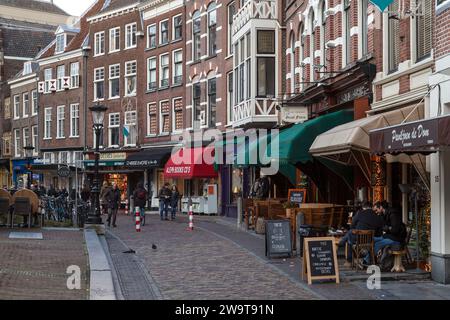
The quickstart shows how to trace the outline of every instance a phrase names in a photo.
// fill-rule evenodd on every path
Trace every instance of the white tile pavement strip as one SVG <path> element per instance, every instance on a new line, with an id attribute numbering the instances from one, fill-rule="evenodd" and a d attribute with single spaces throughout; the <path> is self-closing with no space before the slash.
<path id="1" fill-rule="evenodd" d="M 87 249 L 88 250 L 90 271 L 90 300 L 116 300 L 116 296 L 113 281 L 111 267 L 109 263 L 96 231 L 91 229 L 86 229 L 84 232 Z"/>

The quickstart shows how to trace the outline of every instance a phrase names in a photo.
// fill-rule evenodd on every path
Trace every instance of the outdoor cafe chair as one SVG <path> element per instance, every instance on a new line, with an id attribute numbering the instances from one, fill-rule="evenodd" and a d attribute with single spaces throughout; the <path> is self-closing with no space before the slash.
<path id="1" fill-rule="evenodd" d="M 12 215 L 11 226 L 13 229 L 14 225 L 14 221 L 15 215 L 24 216 L 28 216 L 28 228 L 31 228 L 32 219 L 31 214 L 32 211 L 30 199 L 28 198 L 21 197 L 17 197 L 15 200 L 13 213 Z"/>
<path id="2" fill-rule="evenodd" d="M 374 244 L 374 230 L 352 230 L 352 238 L 353 236 L 352 244 L 353 242 L 352 249 L 352 267 L 357 269 L 362 266 L 356 263 L 360 260 L 364 258 L 363 256 L 368 252 L 369 253 L 373 263 L 375 263 Z"/>
<path id="3" fill-rule="evenodd" d="M 5 216 L 6 218 L 6 225 L 10 225 L 11 214 L 10 205 L 9 199 L 5 198 L 0 198 L 0 216 Z"/>

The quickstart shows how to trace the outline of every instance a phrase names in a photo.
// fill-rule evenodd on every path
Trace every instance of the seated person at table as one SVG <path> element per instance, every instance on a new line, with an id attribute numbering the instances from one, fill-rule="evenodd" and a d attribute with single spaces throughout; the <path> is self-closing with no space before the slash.
<path id="1" fill-rule="evenodd" d="M 383 218 L 375 213 L 370 202 L 363 203 L 363 209 L 353 218 L 349 238 L 350 249 L 355 240 L 353 234 L 351 234 L 352 230 L 373 230 L 376 238 L 382 235 L 383 224 L 384 226 Z M 350 263 L 352 259 L 352 250 L 349 250 L 347 257 Z M 366 256 L 363 261 L 367 264 L 369 264 L 369 256 Z"/>
<path id="2" fill-rule="evenodd" d="M 375 206 L 381 215 L 382 213 L 385 223 L 383 230 L 383 235 L 379 237 L 374 238 L 375 243 L 374 248 L 377 255 L 380 250 L 387 246 L 396 245 L 402 245 L 405 243 L 407 232 L 405 224 L 402 221 L 402 216 L 401 211 L 395 208 L 389 208 L 387 202 L 379 202 Z"/>

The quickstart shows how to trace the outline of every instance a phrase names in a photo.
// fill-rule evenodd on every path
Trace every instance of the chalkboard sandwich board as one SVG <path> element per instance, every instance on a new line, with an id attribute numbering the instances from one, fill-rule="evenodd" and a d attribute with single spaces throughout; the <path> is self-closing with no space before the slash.
<path id="1" fill-rule="evenodd" d="M 306 189 L 289 189 L 288 196 L 288 201 L 292 203 L 300 204 L 305 203 L 306 197 Z"/>
<path id="2" fill-rule="evenodd" d="M 319 238 L 308 238 L 304 239 L 304 247 L 303 268 L 303 280 L 306 274 L 308 280 L 308 284 L 311 285 L 313 280 L 322 280 L 326 279 L 335 280 L 338 284 L 340 283 L 339 270 L 337 255 L 334 239 L 333 237 L 323 237 Z"/>
<path id="3" fill-rule="evenodd" d="M 289 256 L 289 258 L 292 254 L 292 237 L 291 230 L 290 221 L 286 220 L 267 220 L 266 223 L 266 256 L 270 258 L 272 257 Z"/>

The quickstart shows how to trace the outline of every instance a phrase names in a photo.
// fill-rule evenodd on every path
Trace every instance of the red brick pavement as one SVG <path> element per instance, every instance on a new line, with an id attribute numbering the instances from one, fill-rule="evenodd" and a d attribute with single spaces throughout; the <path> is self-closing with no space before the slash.
<path id="1" fill-rule="evenodd" d="M 25 229 L 13 230 L 17 232 L 42 232 L 44 240 L 35 240 L 9 239 L 10 229 L 0 229 L 0 299 L 9 300 L 83 300 L 88 299 L 88 256 L 82 231 L 31 230 Z M 78 265 L 81 270 L 81 290 L 68 290 L 67 285 L 68 274 L 66 274 L 67 268 L 72 265 Z"/>

